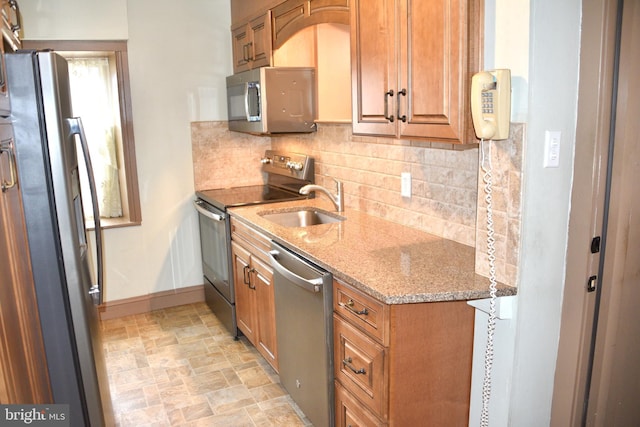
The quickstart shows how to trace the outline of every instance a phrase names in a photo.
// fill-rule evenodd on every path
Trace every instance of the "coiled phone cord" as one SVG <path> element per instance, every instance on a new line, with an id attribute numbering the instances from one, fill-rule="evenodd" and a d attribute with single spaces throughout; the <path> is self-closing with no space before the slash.
<path id="1" fill-rule="evenodd" d="M 487 339 L 484 362 L 485 370 L 482 391 L 482 396 L 481 427 L 489 427 L 489 405 L 491 393 L 491 374 L 493 363 L 494 348 L 493 344 L 496 322 L 496 302 L 497 286 L 495 262 L 495 243 L 493 217 L 492 194 L 492 175 L 491 150 L 492 140 L 488 141 L 488 152 L 485 156 L 485 140 L 481 138 L 481 167 L 483 174 L 483 178 L 486 204 L 487 226 L 487 251 L 489 264 L 490 294 L 490 298 L 489 315 L 487 327 Z"/>

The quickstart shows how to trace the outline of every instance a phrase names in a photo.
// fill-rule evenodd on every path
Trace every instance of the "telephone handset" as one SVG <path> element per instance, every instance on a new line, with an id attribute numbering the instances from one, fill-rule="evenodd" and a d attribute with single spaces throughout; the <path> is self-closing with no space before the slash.
<path id="1" fill-rule="evenodd" d="M 510 70 L 506 69 L 479 72 L 472 77 L 471 92 L 471 106 L 473 123 L 477 137 L 483 139 L 503 140 L 509 138 L 510 112 L 510 105 L 511 85 Z"/>

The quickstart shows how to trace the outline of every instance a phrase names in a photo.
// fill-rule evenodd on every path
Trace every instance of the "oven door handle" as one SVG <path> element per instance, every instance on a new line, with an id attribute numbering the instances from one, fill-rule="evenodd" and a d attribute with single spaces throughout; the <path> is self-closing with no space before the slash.
<path id="1" fill-rule="evenodd" d="M 199 205 L 197 201 L 193 201 L 194 205 L 197 211 L 201 214 L 208 218 L 221 222 L 225 221 L 225 216 L 221 215 L 211 212 Z"/>

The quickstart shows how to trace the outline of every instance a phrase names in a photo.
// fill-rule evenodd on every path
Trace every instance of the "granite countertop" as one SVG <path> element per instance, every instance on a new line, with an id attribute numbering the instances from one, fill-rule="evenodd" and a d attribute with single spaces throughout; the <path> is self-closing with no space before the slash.
<path id="1" fill-rule="evenodd" d="M 269 238 L 278 242 L 330 272 L 338 279 L 387 304 L 396 304 L 489 298 L 489 279 L 475 273 L 475 248 L 426 233 L 353 210 L 347 209 L 339 214 L 347 219 L 341 222 L 303 227 L 285 227 L 263 218 L 260 214 L 280 212 L 286 210 L 295 210 L 301 206 L 317 207 L 330 212 L 336 211 L 331 204 L 321 198 L 298 201 L 240 207 L 230 209 L 231 216 L 257 229 Z M 516 295 L 515 287 L 498 284 L 498 296 Z"/>

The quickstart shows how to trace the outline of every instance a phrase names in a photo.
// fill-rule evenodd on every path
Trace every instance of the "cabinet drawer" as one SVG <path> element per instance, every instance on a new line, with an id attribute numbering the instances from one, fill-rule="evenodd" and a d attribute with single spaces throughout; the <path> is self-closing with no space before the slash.
<path id="1" fill-rule="evenodd" d="M 334 362 L 335 378 L 340 382 L 342 386 L 371 409 L 373 413 L 382 418 L 386 419 L 388 415 L 387 380 L 388 363 L 385 348 L 373 340 L 338 316 L 334 314 Z"/>
<path id="2" fill-rule="evenodd" d="M 268 263 L 269 262 L 267 253 L 270 249 L 270 240 L 260 233 L 249 226 L 239 221 L 232 217 L 230 222 L 231 226 L 232 240 L 239 240 L 253 246 L 252 250 L 253 254 Z"/>
<path id="3" fill-rule="evenodd" d="M 389 340 L 389 306 L 380 302 L 365 294 L 337 281 L 334 281 L 334 311 L 346 319 L 352 324 L 371 335 L 374 338 L 387 347 Z"/>
<path id="4" fill-rule="evenodd" d="M 381 421 L 361 404 L 341 386 L 339 382 L 335 382 L 335 397 L 336 401 L 335 424 L 336 427 L 369 427 L 386 426 L 387 424 Z"/>

